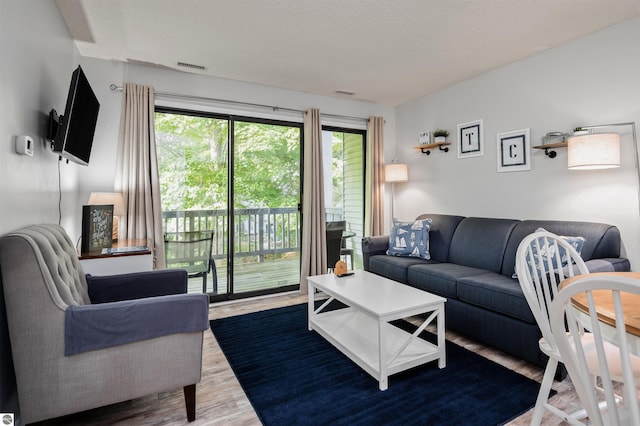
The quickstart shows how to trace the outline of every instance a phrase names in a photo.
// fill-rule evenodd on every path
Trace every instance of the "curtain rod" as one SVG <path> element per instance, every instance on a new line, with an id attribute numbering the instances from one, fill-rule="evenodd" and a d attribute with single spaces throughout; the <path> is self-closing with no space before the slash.
<path id="1" fill-rule="evenodd" d="M 155 91 L 155 95 L 161 97 L 209 102 L 224 103 L 253 107 L 270 109 L 273 111 L 283 111 L 304 114 L 304 110 L 295 109 L 254 103 L 224 99 L 197 96 Z M 326 113 L 321 113 L 321 116 L 344 119 L 369 122 L 368 118 L 359 117 Z M 109 88 L 113 91 L 123 91 L 122 87 L 112 83 Z"/>

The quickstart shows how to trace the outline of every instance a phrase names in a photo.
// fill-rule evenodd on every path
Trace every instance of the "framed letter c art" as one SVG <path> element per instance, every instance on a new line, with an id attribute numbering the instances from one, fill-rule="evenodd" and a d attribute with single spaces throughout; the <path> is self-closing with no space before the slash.
<path id="1" fill-rule="evenodd" d="M 477 120 L 475 121 L 457 125 L 458 154 L 458 158 L 463 158 L 474 157 L 483 155 L 483 120 Z"/>
<path id="2" fill-rule="evenodd" d="M 497 171 L 502 172 L 521 171 L 530 170 L 531 166 L 530 157 L 530 129 L 525 129 L 501 133 L 497 134 Z"/>

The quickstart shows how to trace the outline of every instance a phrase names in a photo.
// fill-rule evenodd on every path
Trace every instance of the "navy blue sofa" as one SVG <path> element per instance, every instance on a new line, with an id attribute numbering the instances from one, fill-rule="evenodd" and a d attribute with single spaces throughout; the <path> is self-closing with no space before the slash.
<path id="1" fill-rule="evenodd" d="M 581 254 L 590 272 L 619 271 L 630 271 L 629 260 L 620 257 L 621 242 L 619 230 L 615 226 L 598 223 L 563 221 L 523 220 L 467 217 L 436 214 L 423 214 L 416 219 L 432 218 L 432 224 L 429 234 L 431 260 L 414 257 L 391 256 L 386 254 L 390 236 L 378 236 L 365 238 L 362 243 L 364 266 L 365 270 L 447 298 L 445 308 L 447 328 L 537 365 L 545 366 L 547 357 L 540 352 L 538 344 L 541 334 L 519 285 L 517 278 L 513 278 L 516 252 L 519 244 L 524 237 L 540 228 L 563 236 L 581 236 L 586 238 Z"/>

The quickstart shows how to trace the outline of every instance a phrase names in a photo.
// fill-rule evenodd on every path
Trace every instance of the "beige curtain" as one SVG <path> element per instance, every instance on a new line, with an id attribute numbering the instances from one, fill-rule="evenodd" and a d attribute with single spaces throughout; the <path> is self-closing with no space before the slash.
<path id="1" fill-rule="evenodd" d="M 383 149 L 384 145 L 384 121 L 383 117 L 370 117 L 368 121 L 367 132 L 367 158 L 366 162 L 367 166 L 365 180 L 366 193 L 365 194 L 365 236 L 372 236 L 383 235 L 384 231 L 384 213 L 383 194 L 384 172 L 384 153 Z"/>
<path id="2" fill-rule="evenodd" d="M 148 240 L 154 250 L 154 261 L 155 269 L 165 269 L 161 206 L 154 129 L 154 88 L 130 83 L 126 83 L 123 88 L 122 107 L 116 167 L 115 190 L 123 195 L 126 213 L 120 222 L 120 238 Z"/>
<path id="3" fill-rule="evenodd" d="M 322 135 L 320 113 L 318 109 L 307 109 L 304 114 L 304 167 L 302 212 L 303 218 L 300 290 L 302 294 L 308 294 L 307 277 L 309 276 L 327 273 L 328 269 L 326 253 L 326 232 L 323 175 Z"/>

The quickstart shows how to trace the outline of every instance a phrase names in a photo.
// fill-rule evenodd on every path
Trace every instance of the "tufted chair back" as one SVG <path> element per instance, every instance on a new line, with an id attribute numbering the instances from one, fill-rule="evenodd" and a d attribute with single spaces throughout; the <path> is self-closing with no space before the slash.
<path id="1" fill-rule="evenodd" d="M 79 305 L 90 304 L 85 275 L 80 264 L 76 251 L 70 238 L 61 226 L 50 224 L 43 224 L 26 227 L 9 235 L 9 236 L 21 238 L 32 247 L 38 262 L 47 289 L 54 303 L 60 308 L 70 305 Z"/>
<path id="2" fill-rule="evenodd" d="M 203 333 L 208 327 L 208 295 L 184 294 L 187 283 L 186 271 L 152 271 L 99 277 L 103 287 L 124 282 L 137 289 L 138 299 L 116 299 L 112 302 L 90 304 L 86 278 L 71 240 L 62 227 L 55 225 L 34 225 L 0 236 L 0 273 L 21 417 L 23 423 L 27 424 L 161 392 L 184 388 L 188 419 L 195 419 L 195 385 L 201 378 Z"/>

